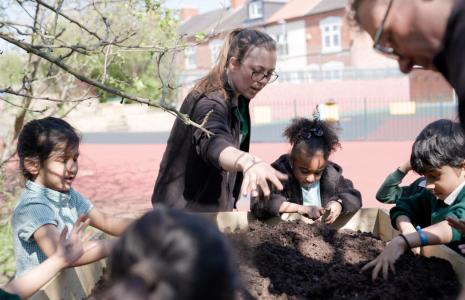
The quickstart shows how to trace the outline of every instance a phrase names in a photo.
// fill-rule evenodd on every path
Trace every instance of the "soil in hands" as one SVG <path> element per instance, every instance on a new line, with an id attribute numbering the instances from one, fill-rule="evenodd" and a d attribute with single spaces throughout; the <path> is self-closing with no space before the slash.
<path id="1" fill-rule="evenodd" d="M 247 230 L 227 234 L 233 245 L 240 262 L 239 266 L 244 292 L 243 298 L 272 299 L 457 299 L 461 286 L 449 262 L 444 259 L 415 256 L 410 252 L 401 256 L 395 264 L 396 275 L 389 273 L 389 280 L 377 279 L 374 283 L 371 279 L 371 271 L 360 272 L 362 266 L 376 257 L 385 248 L 385 243 L 370 234 L 348 230 L 335 231 L 318 222 L 310 225 L 300 221 L 290 222 L 281 222 L 274 227 L 258 221 L 253 221 Z"/>

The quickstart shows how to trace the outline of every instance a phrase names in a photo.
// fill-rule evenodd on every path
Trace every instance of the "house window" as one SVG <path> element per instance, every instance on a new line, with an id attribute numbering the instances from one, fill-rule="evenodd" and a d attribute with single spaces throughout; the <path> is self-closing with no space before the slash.
<path id="1" fill-rule="evenodd" d="M 275 38 L 276 38 L 277 45 L 278 55 L 288 55 L 289 53 L 288 47 L 287 34 L 276 34 Z"/>
<path id="2" fill-rule="evenodd" d="M 263 5 L 262 1 L 253 1 L 249 3 L 248 7 L 249 19 L 255 19 L 262 18 L 263 16 Z"/>
<path id="3" fill-rule="evenodd" d="M 216 39 L 211 41 L 210 41 L 209 45 L 211 56 L 211 60 L 212 64 L 215 64 L 217 62 L 219 53 L 222 45 L 222 40 Z"/>
<path id="4" fill-rule="evenodd" d="M 192 69 L 196 67 L 196 52 L 194 47 L 190 46 L 185 49 L 185 65 L 187 69 Z"/>
<path id="5" fill-rule="evenodd" d="M 341 27 L 342 19 L 339 17 L 330 17 L 323 19 L 320 23 L 320 27 L 322 39 L 322 52 L 325 53 L 338 52 L 342 50 L 341 41 Z"/>

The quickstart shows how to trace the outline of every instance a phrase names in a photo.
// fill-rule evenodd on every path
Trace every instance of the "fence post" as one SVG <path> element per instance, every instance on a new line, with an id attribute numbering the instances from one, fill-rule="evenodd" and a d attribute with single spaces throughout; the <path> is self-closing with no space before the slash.
<path id="1" fill-rule="evenodd" d="M 299 117 L 297 115 L 297 102 L 295 97 L 293 100 L 294 114 L 294 118 L 295 118 Z"/>
<path id="2" fill-rule="evenodd" d="M 364 136 L 365 142 L 368 138 L 368 123 L 367 100 L 366 98 L 363 98 L 363 102 L 364 120 Z"/>

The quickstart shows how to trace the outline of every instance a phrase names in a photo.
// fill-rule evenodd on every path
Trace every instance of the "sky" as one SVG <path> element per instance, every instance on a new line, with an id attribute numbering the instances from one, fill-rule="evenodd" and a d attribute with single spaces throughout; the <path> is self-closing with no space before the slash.
<path id="1" fill-rule="evenodd" d="M 201 13 L 213 10 L 218 8 L 225 7 L 229 6 L 229 0 L 165 0 L 167 7 L 171 8 L 175 8 L 177 9 L 185 7 L 190 7 L 197 8 L 199 12 L 200 13 Z"/>

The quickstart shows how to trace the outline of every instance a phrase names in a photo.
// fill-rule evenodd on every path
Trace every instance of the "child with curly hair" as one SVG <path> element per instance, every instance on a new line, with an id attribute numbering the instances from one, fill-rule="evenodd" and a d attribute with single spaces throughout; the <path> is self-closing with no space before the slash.
<path id="1" fill-rule="evenodd" d="M 283 134 L 288 139 L 292 146 L 291 152 L 280 156 L 272 165 L 277 170 L 288 175 L 288 181 L 284 183 L 284 189 L 280 192 L 273 192 L 268 201 L 255 201 L 258 199 L 252 199 L 251 204 L 252 211 L 257 217 L 262 218 L 279 215 L 283 213 L 299 213 L 315 220 L 321 217 L 327 211 L 325 223 L 331 224 L 342 214 L 356 212 L 362 205 L 360 192 L 354 187 L 351 181 L 343 177 L 341 166 L 329 160 L 330 154 L 340 147 L 338 136 L 328 123 L 321 121 L 317 115 L 313 119 L 297 118 L 286 128 Z"/>

